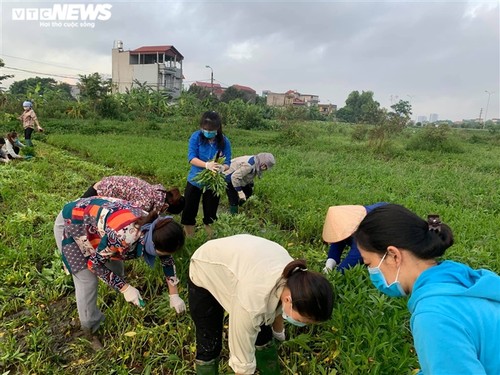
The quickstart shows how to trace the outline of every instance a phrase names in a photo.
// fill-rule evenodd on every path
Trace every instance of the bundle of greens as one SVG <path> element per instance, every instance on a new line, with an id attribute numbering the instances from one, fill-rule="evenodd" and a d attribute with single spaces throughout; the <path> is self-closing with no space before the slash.
<path id="1" fill-rule="evenodd" d="M 212 171 L 208 169 L 205 169 L 199 173 L 193 180 L 198 183 L 202 185 L 203 193 L 207 190 L 213 191 L 216 195 L 220 197 L 225 193 L 226 187 L 225 175 L 221 172 Z M 215 158 L 211 160 L 219 164 L 223 165 L 225 161 L 225 157 L 221 157 L 219 158 Z"/>

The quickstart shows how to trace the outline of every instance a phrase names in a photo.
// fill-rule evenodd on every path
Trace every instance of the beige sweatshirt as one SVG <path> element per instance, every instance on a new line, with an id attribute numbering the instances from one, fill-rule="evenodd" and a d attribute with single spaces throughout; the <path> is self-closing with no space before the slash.
<path id="1" fill-rule="evenodd" d="M 277 286 L 285 266 L 293 260 L 286 250 L 278 244 L 269 240 L 248 234 L 241 234 L 209 241 L 196 250 L 191 259 L 189 271 L 190 278 L 195 285 L 207 289 L 229 314 L 229 333 L 228 337 L 230 354 L 229 365 L 236 373 L 245 374 L 253 374 L 256 368 L 255 353 L 255 343 L 261 324 L 272 325 L 277 314 L 281 314 L 281 309 L 278 305 L 284 285 Z"/>

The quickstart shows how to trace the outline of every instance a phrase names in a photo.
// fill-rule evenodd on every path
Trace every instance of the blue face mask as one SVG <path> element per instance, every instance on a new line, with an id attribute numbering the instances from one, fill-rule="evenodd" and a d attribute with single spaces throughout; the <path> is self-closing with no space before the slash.
<path id="1" fill-rule="evenodd" d="M 381 260 L 377 267 L 368 267 L 370 279 L 373 284 L 378 290 L 387 295 L 391 297 L 401 297 L 406 296 L 406 292 L 403 289 L 398 279 L 400 268 L 398 270 L 395 281 L 389 285 L 388 284 L 381 270 L 380 271 L 380 266 L 385 258 L 387 254 L 387 252 Z"/>
<path id="2" fill-rule="evenodd" d="M 299 327 L 303 327 L 306 326 L 306 323 L 300 322 L 287 315 L 284 310 L 284 307 L 283 309 L 282 316 L 287 322 L 291 324 Z"/>
<path id="3" fill-rule="evenodd" d="M 210 131 L 202 129 L 202 132 L 205 137 L 209 139 L 210 139 L 214 138 L 217 134 L 217 131 Z"/>

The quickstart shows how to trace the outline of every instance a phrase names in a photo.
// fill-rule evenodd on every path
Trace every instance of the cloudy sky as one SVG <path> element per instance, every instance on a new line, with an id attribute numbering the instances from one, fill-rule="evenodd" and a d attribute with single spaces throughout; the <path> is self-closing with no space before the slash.
<path id="1" fill-rule="evenodd" d="M 211 81 L 209 65 L 213 68 L 214 80 L 224 86 L 235 84 L 250 86 L 260 93 L 264 90 L 283 92 L 292 89 L 304 94 L 318 94 L 322 103 L 332 103 L 342 107 L 349 93 L 355 90 L 374 92 L 375 99 L 385 108 L 401 99 L 410 101 L 413 107 L 413 119 L 436 112 L 440 119 L 460 120 L 481 117 L 499 118 L 500 78 L 499 1 L 493 1 L 279 1 L 202 1 L 93 1 L 94 4 L 111 4 L 110 10 L 92 25 L 76 25 L 48 26 L 36 20 L 23 20 L 19 9 L 50 8 L 57 4 L 90 3 L 85 1 L 46 2 L 1 0 L 0 56 L 8 67 L 19 70 L 3 69 L 1 74 L 15 74 L 16 81 L 44 73 L 56 75 L 54 79 L 75 83 L 70 77 L 96 72 L 111 75 L 111 50 L 115 40 L 123 41 L 124 49 L 134 49 L 147 45 L 173 45 L 184 57 L 183 70 L 186 85 L 198 80 Z"/>

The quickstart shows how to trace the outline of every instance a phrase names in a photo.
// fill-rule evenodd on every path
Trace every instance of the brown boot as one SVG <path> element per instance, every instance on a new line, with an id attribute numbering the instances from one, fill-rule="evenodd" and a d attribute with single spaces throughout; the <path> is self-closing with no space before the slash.
<path id="1" fill-rule="evenodd" d="M 195 226 L 193 225 L 184 225 L 184 230 L 186 237 L 191 238 L 194 236 L 195 232 Z"/>

